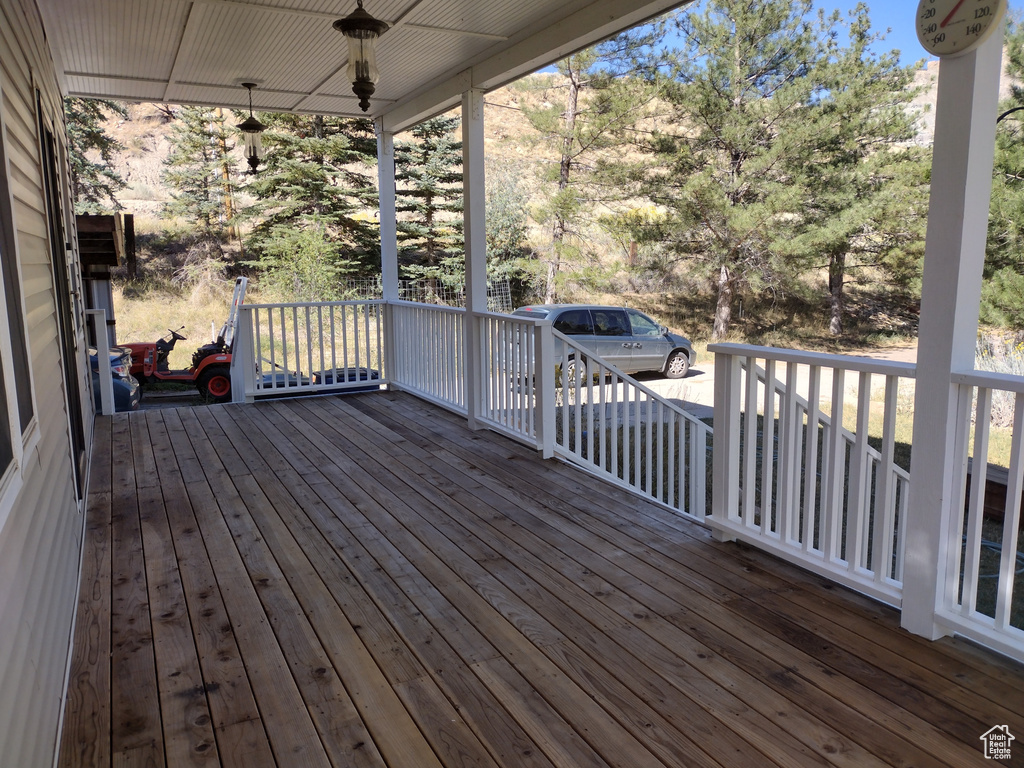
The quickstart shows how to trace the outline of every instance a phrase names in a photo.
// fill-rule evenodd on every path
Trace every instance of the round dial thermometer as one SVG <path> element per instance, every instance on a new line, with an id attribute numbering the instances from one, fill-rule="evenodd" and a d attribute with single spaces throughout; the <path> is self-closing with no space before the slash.
<path id="1" fill-rule="evenodd" d="M 981 44 L 999 27 L 1007 6 L 1007 0 L 919 0 L 917 11 L 917 35 L 921 44 L 929 53 L 939 56 L 957 56 L 972 50 Z"/>

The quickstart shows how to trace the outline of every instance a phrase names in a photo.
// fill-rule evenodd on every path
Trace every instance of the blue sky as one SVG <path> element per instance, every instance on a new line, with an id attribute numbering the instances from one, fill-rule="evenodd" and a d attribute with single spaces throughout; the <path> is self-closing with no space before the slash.
<path id="1" fill-rule="evenodd" d="M 901 54 L 901 64 L 910 65 L 921 59 L 926 59 L 927 55 L 917 40 L 915 31 L 914 16 L 918 0 L 866 0 L 873 31 L 886 33 L 886 39 L 877 52 L 899 49 Z M 858 0 L 815 0 L 815 5 L 827 11 L 838 9 L 844 14 L 856 7 Z M 1010 2 L 1010 13 L 1020 8 L 1020 2 Z"/>
<path id="2" fill-rule="evenodd" d="M 915 29 L 915 15 L 917 0 L 864 0 L 869 9 L 869 16 L 874 31 L 885 34 L 885 40 L 877 47 L 876 54 L 895 49 L 900 49 L 900 60 L 903 65 L 910 65 L 920 60 L 926 60 L 928 56 L 917 40 Z M 815 7 L 830 12 L 838 9 L 846 19 L 847 14 L 857 6 L 859 0 L 814 0 Z M 1009 5 L 1011 14 L 1020 8 L 1024 0 L 1011 0 Z"/>
<path id="3" fill-rule="evenodd" d="M 867 3 L 873 30 L 886 35 L 884 42 L 877 52 L 899 49 L 901 53 L 901 63 L 908 65 L 920 59 L 925 59 L 927 55 L 917 40 L 915 29 L 915 12 L 917 5 L 916 0 L 873 0 Z M 847 12 L 855 8 L 858 0 L 816 0 L 815 5 L 827 12 L 838 9 L 846 16 Z"/>

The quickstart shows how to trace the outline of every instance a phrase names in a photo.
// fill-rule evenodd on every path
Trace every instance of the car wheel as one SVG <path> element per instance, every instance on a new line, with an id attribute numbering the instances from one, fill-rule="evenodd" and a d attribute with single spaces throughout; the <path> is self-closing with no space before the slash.
<path id="1" fill-rule="evenodd" d="M 570 386 L 574 386 L 578 375 L 581 385 L 585 385 L 587 372 L 586 359 L 578 359 L 574 357 L 569 359 L 566 366 L 566 378 Z"/>
<path id="2" fill-rule="evenodd" d="M 685 351 L 681 350 L 677 350 L 670 354 L 664 370 L 664 374 L 667 378 L 674 379 L 680 379 L 685 377 L 689 371 L 690 365 L 689 357 Z"/>
<path id="3" fill-rule="evenodd" d="M 231 384 L 230 369 L 226 366 L 218 365 L 207 368 L 196 381 L 196 385 L 201 395 L 209 401 L 216 403 L 222 403 L 231 401 Z"/>

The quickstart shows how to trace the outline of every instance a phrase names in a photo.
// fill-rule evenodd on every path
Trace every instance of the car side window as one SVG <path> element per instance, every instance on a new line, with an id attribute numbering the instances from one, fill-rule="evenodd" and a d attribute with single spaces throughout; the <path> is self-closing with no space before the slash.
<path id="1" fill-rule="evenodd" d="M 660 337 L 662 335 L 660 326 L 650 318 L 636 310 L 630 309 L 626 309 L 632 328 L 632 334 L 635 336 Z"/>
<path id="2" fill-rule="evenodd" d="M 594 322 L 595 334 L 601 336 L 627 336 L 631 334 L 628 320 L 624 311 L 620 310 L 600 310 L 594 309 L 592 312 Z"/>
<path id="3" fill-rule="evenodd" d="M 552 325 L 554 329 L 566 335 L 592 335 L 594 332 L 594 327 L 590 311 L 586 309 L 575 309 L 562 312 Z"/>

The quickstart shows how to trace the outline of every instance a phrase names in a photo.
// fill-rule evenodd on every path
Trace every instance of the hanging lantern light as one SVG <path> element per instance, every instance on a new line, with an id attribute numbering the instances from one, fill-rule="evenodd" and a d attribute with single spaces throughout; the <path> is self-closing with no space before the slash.
<path id="1" fill-rule="evenodd" d="M 258 121 L 253 115 L 252 98 L 252 89 L 256 87 L 256 83 L 240 83 L 249 91 L 249 117 L 236 127 L 243 132 L 245 139 L 245 145 L 244 152 L 251 174 L 255 174 L 263 156 L 261 135 L 267 127 Z"/>
<path id="2" fill-rule="evenodd" d="M 349 45 L 348 68 L 347 73 L 355 94 L 360 99 L 359 105 L 365 113 L 370 105 L 369 98 L 374 92 L 379 73 L 376 63 L 375 44 L 377 38 L 389 28 L 388 24 L 375 18 L 363 9 L 363 0 L 357 0 L 357 9 L 343 19 L 336 20 L 333 24 L 334 29 L 340 31 L 348 40 Z"/>

